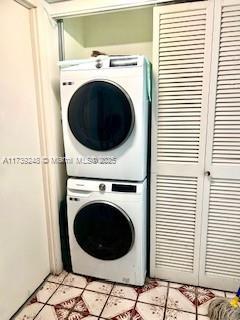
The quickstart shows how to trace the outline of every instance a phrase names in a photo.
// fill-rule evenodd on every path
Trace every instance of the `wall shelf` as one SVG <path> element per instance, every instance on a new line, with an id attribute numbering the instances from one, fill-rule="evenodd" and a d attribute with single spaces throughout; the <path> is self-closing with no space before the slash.
<path id="1" fill-rule="evenodd" d="M 139 9 L 124 10 L 110 13 L 94 14 L 94 15 L 63 19 L 64 29 L 65 51 L 65 59 L 76 59 L 89 58 L 93 50 L 97 50 L 110 55 L 127 54 L 137 54 L 144 55 L 151 60 L 152 56 L 152 22 L 153 18 L 152 14 L 153 8 L 150 6 Z"/>

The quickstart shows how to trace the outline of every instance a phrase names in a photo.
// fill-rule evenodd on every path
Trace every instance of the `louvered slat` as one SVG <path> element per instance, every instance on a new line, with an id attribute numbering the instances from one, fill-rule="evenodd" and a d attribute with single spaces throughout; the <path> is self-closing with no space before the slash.
<path id="1" fill-rule="evenodd" d="M 164 13 L 160 15 L 159 28 L 159 55 L 158 78 L 158 102 L 157 125 L 157 161 L 172 162 L 198 162 L 199 158 L 199 145 L 200 133 L 201 111 L 203 72 L 205 38 L 206 14 L 205 10 L 200 9 L 186 12 L 170 13 Z"/>
<path id="2" fill-rule="evenodd" d="M 160 267 L 164 266 L 166 267 L 189 272 L 193 271 L 193 260 L 194 254 L 195 232 L 196 208 L 197 182 L 197 178 L 193 177 L 157 176 L 156 185 L 157 192 L 156 197 L 156 255 L 155 259 L 156 266 Z"/>
<path id="3" fill-rule="evenodd" d="M 211 42 L 211 23 L 212 7 L 208 11 L 208 2 L 202 2 L 185 4 L 176 4 L 169 6 L 154 8 L 154 30 L 158 30 L 159 34 L 154 39 L 154 47 L 153 72 L 155 81 L 153 105 L 153 138 L 152 149 L 153 153 L 152 162 L 152 217 L 151 276 L 162 277 L 171 281 L 181 281 L 185 283 L 198 284 L 198 265 L 197 256 L 199 249 L 199 240 L 200 232 L 199 219 L 201 208 L 202 177 L 200 175 L 200 168 L 204 160 L 204 134 L 207 124 L 207 98 L 209 85 L 207 75 L 210 70 L 210 56 L 206 49 Z"/>
<path id="4" fill-rule="evenodd" d="M 213 145 L 212 160 L 213 163 L 224 164 L 240 164 L 240 142 L 237 138 L 237 133 L 240 133 L 240 52 L 240 14 L 238 13 L 237 6 L 231 6 L 227 7 L 223 7 L 221 22 L 221 30 L 219 54 L 218 76 L 217 81 L 216 103 L 215 122 Z M 220 127 L 223 131 L 218 131 Z M 224 130 L 224 135 L 221 134 Z"/>
<path id="5" fill-rule="evenodd" d="M 228 277 L 230 276 L 238 278 L 240 277 L 239 261 L 240 253 L 240 241 L 239 237 L 240 223 L 239 215 L 240 201 L 240 180 L 222 179 L 214 178 L 216 179 L 211 179 L 210 196 L 208 219 L 207 247 L 206 258 L 206 273 Z"/>

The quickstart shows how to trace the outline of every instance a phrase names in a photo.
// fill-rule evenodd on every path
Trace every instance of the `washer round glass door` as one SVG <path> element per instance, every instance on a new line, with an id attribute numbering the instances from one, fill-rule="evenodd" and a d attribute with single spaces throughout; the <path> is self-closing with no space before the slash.
<path id="1" fill-rule="evenodd" d="M 133 245 L 134 237 L 134 229 L 130 219 L 121 208 L 107 202 L 102 202 L 92 202 L 80 209 L 74 220 L 74 234 L 77 241 L 81 248 L 90 255 L 96 258 L 104 260 L 114 260 L 120 258 L 128 253 Z"/>
<path id="2" fill-rule="evenodd" d="M 134 121 L 134 113 L 132 101 L 125 91 L 117 85 L 107 81 L 100 80 L 89 82 L 80 87 L 73 95 L 70 101 L 68 109 L 68 122 L 72 133 L 79 142 L 85 146 L 93 150 L 104 151 L 112 149 L 123 143 L 132 132 Z"/>

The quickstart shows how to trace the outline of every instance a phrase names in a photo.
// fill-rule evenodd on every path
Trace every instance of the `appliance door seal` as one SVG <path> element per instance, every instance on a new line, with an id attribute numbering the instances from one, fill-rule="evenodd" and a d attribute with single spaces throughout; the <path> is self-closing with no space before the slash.
<path id="1" fill-rule="evenodd" d="M 94 80 L 86 83 L 78 88 L 73 95 L 69 103 L 68 110 L 68 123 L 71 131 L 75 138 L 83 145 L 92 150 L 101 151 L 107 151 L 118 147 L 128 139 L 133 129 L 135 118 L 133 104 L 131 99 L 124 89 L 115 83 L 107 80 Z"/>
<path id="2" fill-rule="evenodd" d="M 101 260 L 116 260 L 126 255 L 131 249 L 133 245 L 135 236 L 134 229 L 132 222 L 128 215 L 119 207 L 113 203 L 104 201 L 92 201 L 82 206 L 76 215 L 73 223 L 74 233 L 77 242 L 82 249 L 90 255 Z"/>

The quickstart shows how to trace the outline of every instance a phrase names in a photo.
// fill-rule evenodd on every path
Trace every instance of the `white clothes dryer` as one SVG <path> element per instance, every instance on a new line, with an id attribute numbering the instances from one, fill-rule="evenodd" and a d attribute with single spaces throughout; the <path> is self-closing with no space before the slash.
<path id="1" fill-rule="evenodd" d="M 146 181 L 139 183 L 134 183 L 112 182 L 101 180 L 93 180 L 69 178 L 67 184 L 67 209 L 70 250 L 73 272 L 80 274 L 91 276 L 122 283 L 127 283 L 135 285 L 143 285 L 145 280 L 146 270 L 146 224 L 147 206 L 146 202 L 147 194 Z"/>
<path id="2" fill-rule="evenodd" d="M 67 160 L 67 176 L 132 181 L 143 181 L 147 174 L 148 127 L 149 101 L 148 81 L 149 77 L 149 64 L 143 56 L 134 56 L 114 57 L 102 56 L 98 58 L 69 62 L 73 66 L 64 64 L 61 68 L 61 93 L 62 113 L 65 153 Z"/>

